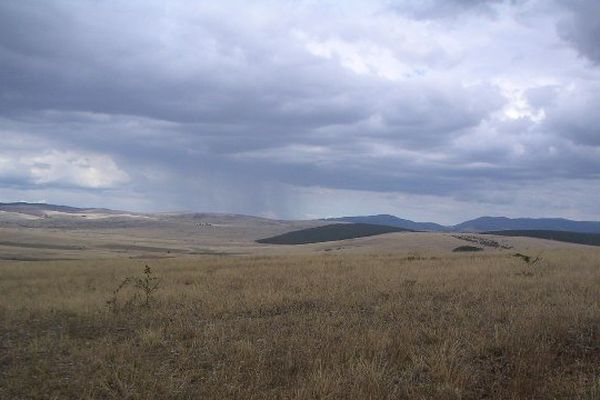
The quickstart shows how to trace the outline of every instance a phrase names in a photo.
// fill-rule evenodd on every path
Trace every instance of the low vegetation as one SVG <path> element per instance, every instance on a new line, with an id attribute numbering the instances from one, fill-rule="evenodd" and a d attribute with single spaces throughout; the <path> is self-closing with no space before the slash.
<path id="1" fill-rule="evenodd" d="M 476 252 L 483 251 L 483 248 L 473 246 L 466 245 L 462 246 L 459 246 L 453 249 L 453 252 Z"/>
<path id="2" fill-rule="evenodd" d="M 542 260 L 541 255 L 541 254 L 535 257 L 530 256 L 519 253 L 512 255 L 521 259 L 526 263 L 529 265 L 534 265 Z"/>
<path id="3" fill-rule="evenodd" d="M 257 240 L 258 243 L 271 244 L 304 244 L 343 240 L 348 239 L 378 235 L 386 233 L 409 231 L 401 228 L 382 225 L 357 223 L 340 223 L 305 229 L 294 231 L 268 238 Z"/>
<path id="4" fill-rule="evenodd" d="M 499 243 L 498 241 L 491 239 L 487 237 L 482 237 L 481 235 L 469 234 L 460 234 L 456 235 L 452 235 L 454 238 L 476 244 L 480 246 L 501 249 L 511 249 L 512 247 L 508 245 Z"/>
<path id="5" fill-rule="evenodd" d="M 148 308 L 154 301 L 154 293 L 159 289 L 160 283 L 160 279 L 153 275 L 152 270 L 147 264 L 141 277 L 125 277 L 113 292 L 111 298 L 107 301 L 107 305 L 112 312 L 115 313 L 120 312 L 124 308 L 128 308 L 142 305 Z M 138 290 L 126 300 L 120 301 L 119 296 L 127 287 L 132 287 Z"/>
<path id="6" fill-rule="evenodd" d="M 595 249 L 544 251 L 544 261 L 532 267 L 511 253 L 392 255 L 352 255 L 334 254 L 270 257 L 205 257 L 156 260 L 149 271 L 142 261 L 125 259 L 93 261 L 0 262 L 0 398 L 5 399 L 267 399 L 599 399 L 600 392 L 600 252 Z M 115 312 L 105 305 L 126 277 L 133 277 L 116 293 L 121 305 L 138 295 L 138 302 Z"/>
<path id="7" fill-rule="evenodd" d="M 597 246 L 600 246 L 600 233 L 587 233 L 563 231 L 541 230 L 507 230 L 503 231 L 486 232 L 495 235 L 529 237 L 573 243 Z"/>

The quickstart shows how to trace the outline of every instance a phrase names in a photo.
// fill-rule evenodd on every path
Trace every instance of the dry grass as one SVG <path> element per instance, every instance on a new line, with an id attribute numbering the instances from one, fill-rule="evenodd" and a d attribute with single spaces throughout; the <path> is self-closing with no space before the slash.
<path id="1" fill-rule="evenodd" d="M 144 260 L 121 260 L 34 262 L 0 262 L 0 399 L 46 398 L 51 399 L 188 399 L 192 398 L 237 399 L 387 399 L 600 399 L 600 252 L 592 249 L 546 251 L 543 262 L 531 267 L 507 253 L 413 257 L 398 255 L 324 255 L 276 257 L 211 257 L 156 260 L 150 265 L 162 284 L 148 308 L 136 303 L 125 306 L 135 287 L 119 292 L 120 312 L 111 312 L 105 304 L 125 276 L 142 275 Z"/>

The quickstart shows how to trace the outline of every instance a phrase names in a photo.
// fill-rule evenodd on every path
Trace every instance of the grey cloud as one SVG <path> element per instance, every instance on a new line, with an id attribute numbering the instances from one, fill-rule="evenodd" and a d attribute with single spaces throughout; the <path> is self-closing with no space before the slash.
<path id="1" fill-rule="evenodd" d="M 382 105 L 383 115 L 387 128 L 391 135 L 405 137 L 410 141 L 416 141 L 421 145 L 429 142 L 437 146 L 446 146 L 449 139 L 458 135 L 469 129 L 477 126 L 492 113 L 503 106 L 504 101 L 497 88 L 486 85 L 479 85 L 468 90 L 457 86 L 428 88 L 427 84 L 413 86 L 405 90 L 400 89 L 392 99 L 387 99 L 386 104 Z"/>
<path id="2" fill-rule="evenodd" d="M 217 149 L 231 137 L 236 144 L 250 141 L 254 147 L 262 141 L 269 145 L 309 134 L 311 129 L 329 125 L 348 126 L 366 119 L 381 111 L 391 134 L 408 138 L 422 137 L 432 131 L 441 144 L 446 133 L 474 125 L 499 104 L 484 107 L 478 92 L 452 88 L 445 93 L 437 88 L 400 85 L 381 103 L 381 93 L 391 92 L 388 85 L 354 76 L 351 72 L 306 55 L 305 50 L 296 48 L 285 40 L 272 44 L 271 53 L 260 44 L 250 42 L 239 32 L 208 31 L 194 28 L 201 40 L 223 49 L 237 49 L 259 59 L 256 65 L 249 65 L 242 56 L 239 64 L 225 64 L 226 71 L 207 68 L 203 60 L 193 59 L 190 69 L 194 72 L 183 80 L 169 71 L 169 59 L 157 64 L 145 64 L 157 45 L 147 37 L 149 48 L 136 49 L 133 56 L 115 49 L 108 39 L 95 40 L 102 30 L 82 45 L 81 38 L 69 39 L 63 34 L 56 34 L 60 39 L 41 42 L 48 59 L 41 64 L 18 60 L 19 67 L 27 77 L 23 82 L 12 82 L 4 103 L 5 112 L 33 109 L 73 110 L 99 113 L 133 115 L 183 124 L 179 129 L 202 137 L 202 142 Z M 87 26 L 72 27 L 58 19 L 52 18 L 56 30 L 72 29 L 83 32 L 84 37 L 93 34 Z M 85 43 L 101 46 L 95 50 L 114 63 L 98 62 L 99 57 L 86 48 Z M 298 64 L 282 69 L 277 62 L 268 62 L 269 58 L 276 59 L 297 60 Z M 68 67 L 70 58 L 75 58 L 86 74 L 78 74 Z M 132 34 L 127 30 L 113 33 L 126 43 Z M 70 48 L 73 54 L 65 59 L 60 48 Z M 100 21 L 109 24 L 109 18 L 100 10 Z M 21 19 L 40 17 L 37 12 L 32 16 L 25 12 Z M 216 23 L 208 16 L 198 23 Z M 255 55 L 265 54 L 266 62 Z M 81 21 L 72 15 L 67 20 Z M 21 51 L 32 51 L 27 45 Z M 449 114 L 447 108 L 457 105 Z M 58 70 L 55 65 L 68 66 Z M 477 100 L 466 104 L 471 97 Z M 193 46 L 184 50 L 193 51 Z M 194 71 L 197 65 L 201 72 Z"/>
<path id="3" fill-rule="evenodd" d="M 560 94 L 560 87 L 553 85 L 546 85 L 533 88 L 526 91 L 526 96 L 527 100 L 533 107 L 538 108 L 542 108 L 552 106 L 555 102 L 557 98 Z"/>
<path id="4" fill-rule="evenodd" d="M 519 196 L 505 195 L 535 182 L 550 188 L 559 180 L 595 180 L 600 172 L 598 132 L 596 78 L 585 66 L 576 65 L 577 73 L 531 65 L 522 57 L 516 67 L 506 60 L 512 41 L 519 39 L 518 55 L 530 48 L 550 59 L 556 55 L 551 38 L 539 44 L 537 36 L 522 38 L 523 30 L 513 34 L 511 16 L 494 13 L 500 1 L 405 2 L 393 3 L 402 16 L 382 13 L 391 3 L 382 1 L 381 7 L 349 6 L 342 16 L 312 3 L 247 4 L 236 1 L 210 5 L 179 1 L 166 6 L 155 2 L 116 3 L 51 1 L 40 4 L 22 2 L 0 3 L 0 137 L 7 144 L 0 151 L 0 187 L 38 196 L 41 189 L 57 198 L 97 199 L 91 193 L 103 192 L 115 204 L 143 204 L 143 208 L 180 208 L 298 216 L 295 193 L 317 187 L 337 192 L 360 191 L 393 197 L 397 193 L 464 201 L 506 204 Z M 78 161 L 87 159 L 113 165 L 105 171 L 123 179 L 106 179 L 87 189 L 85 170 Z M 19 175 L 2 164 L 2 156 L 30 168 L 42 162 L 57 175 Z M 435 18 L 459 14 L 469 22 L 465 28 L 441 18 L 433 24 L 415 19 L 405 31 L 400 23 L 412 18 Z M 485 53 L 489 60 L 474 60 L 471 53 L 490 46 L 485 41 L 504 46 L 496 57 L 493 50 Z M 61 174 L 60 154 L 70 154 L 69 174 Z M 545 111 L 545 120 L 534 120 L 522 107 Z M 504 110 L 512 104 L 524 113 L 520 118 L 507 117 Z M 326 57 L 307 47 L 325 45 L 334 47 Z M 514 98 L 512 90 L 524 82 L 523 99 Z M 543 16 L 551 27 L 557 17 L 550 13 Z M 492 28 L 481 16 L 498 18 Z M 412 39 L 413 29 L 419 29 L 419 35 Z"/>
<path id="5" fill-rule="evenodd" d="M 496 13 L 494 7 L 504 3 L 512 4 L 524 2 L 521 0 L 447 0 L 443 1 L 435 0 L 426 0 L 422 1 L 408 1 L 392 2 L 392 8 L 399 12 L 419 18 L 429 19 L 452 18 L 459 16 L 467 12 L 494 17 Z"/>
<path id="6" fill-rule="evenodd" d="M 114 14 L 107 14 L 106 5 L 89 3 L 96 18 L 87 18 L 85 9 L 64 7 L 60 11 L 67 16 L 57 17 L 58 12 L 49 12 L 46 21 L 38 21 L 49 6 L 27 7 L 5 3 L 2 15 L 6 31 L 3 37 L 12 39 L 3 44 L 3 56 L 0 66 L 5 84 L 1 105 L 4 112 L 32 109 L 74 110 L 135 115 L 180 122 L 204 122 L 227 123 L 233 114 L 239 123 L 311 126 L 333 123 L 345 123 L 364 116 L 364 104 L 347 104 L 337 94 L 347 89 L 340 85 L 345 71 L 333 70 L 326 65 L 317 65 L 320 75 L 307 74 L 303 71 L 271 60 L 274 49 L 282 59 L 295 60 L 298 47 L 283 38 L 261 37 L 267 44 L 261 41 L 250 42 L 244 31 L 251 28 L 242 24 L 239 31 L 209 29 L 217 23 L 209 16 L 189 22 L 189 32 L 175 33 L 169 39 L 162 39 L 163 27 L 153 30 L 143 28 L 145 18 L 134 15 L 130 24 L 138 29 L 113 21 Z M 185 34 L 194 34 L 194 42 L 182 47 L 181 54 L 177 52 L 178 41 L 186 39 Z M 148 19 L 164 17 L 153 6 L 143 11 Z M 20 20 L 20 26 L 41 26 L 36 32 L 24 31 L 13 23 Z M 179 69 L 179 54 L 189 63 Z M 326 78 L 335 74 L 336 80 Z"/>
<path id="7" fill-rule="evenodd" d="M 584 86 L 576 86 L 567 91 L 560 92 L 553 88 L 544 88 L 539 92 L 532 93 L 529 97 L 532 103 L 543 106 L 548 116 L 539 129 L 581 145 L 600 148 L 600 116 L 598 112 L 600 108 L 600 84 L 595 83 Z"/>
<path id="8" fill-rule="evenodd" d="M 572 43 L 579 52 L 596 64 L 600 63 L 600 17 L 600 2 L 593 0 L 559 0 L 559 3 L 569 10 L 570 15 L 562 20 L 558 26 L 559 33 L 563 38 Z"/>

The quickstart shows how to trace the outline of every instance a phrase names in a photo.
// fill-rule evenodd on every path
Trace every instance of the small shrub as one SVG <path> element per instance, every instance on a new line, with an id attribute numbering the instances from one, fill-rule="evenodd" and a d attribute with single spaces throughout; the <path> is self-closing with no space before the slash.
<path id="1" fill-rule="evenodd" d="M 135 287 L 139 289 L 143 292 L 144 296 L 144 306 L 148 307 L 153 298 L 153 294 L 158 290 L 160 283 L 160 279 L 154 276 L 153 276 L 150 266 L 146 265 L 144 270 L 144 274 L 142 278 L 138 278 L 135 282 Z"/>
<path id="2" fill-rule="evenodd" d="M 523 260 L 529 265 L 533 265 L 540 261 L 541 261 L 541 257 L 539 255 L 534 258 L 533 258 L 530 256 L 519 253 L 517 253 L 512 256 L 520 258 Z"/>
<path id="3" fill-rule="evenodd" d="M 459 246 L 452 250 L 454 252 L 475 252 L 482 251 L 483 249 L 479 247 L 471 246 L 465 245 L 467 246 Z"/>
<path id="4" fill-rule="evenodd" d="M 107 301 L 107 305 L 113 313 L 117 313 L 122 309 L 137 303 L 143 296 L 143 301 L 140 305 L 148 308 L 154 300 L 154 293 L 160 288 L 160 279 L 154 276 L 150 267 L 146 264 L 142 277 L 126 277 L 113 292 L 113 296 Z M 139 290 L 142 294 L 142 297 L 139 292 L 135 292 L 128 300 L 124 302 L 123 306 L 120 306 L 118 300 L 120 292 L 127 287 L 132 287 Z"/>

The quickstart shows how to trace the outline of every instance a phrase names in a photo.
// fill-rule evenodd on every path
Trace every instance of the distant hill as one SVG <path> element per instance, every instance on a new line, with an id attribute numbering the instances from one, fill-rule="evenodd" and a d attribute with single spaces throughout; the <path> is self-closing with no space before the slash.
<path id="1" fill-rule="evenodd" d="M 44 213 L 49 211 L 65 213 L 80 213 L 94 211 L 101 211 L 105 213 L 118 213 L 119 211 L 97 208 L 78 208 L 69 206 L 48 204 L 44 203 L 11 202 L 13 203 L 0 203 L 0 211 L 19 213 L 38 216 L 44 215 Z"/>
<path id="2" fill-rule="evenodd" d="M 336 218 L 329 218 L 325 221 L 331 221 L 355 223 L 364 223 L 389 226 L 418 231 L 449 232 L 482 232 L 489 231 L 522 230 L 565 231 L 571 232 L 592 233 L 600 233 L 600 222 L 592 221 L 577 221 L 560 218 L 530 218 L 482 217 L 464 222 L 456 225 L 446 226 L 430 222 L 416 222 L 386 214 L 377 214 L 379 215 L 357 216 L 348 216 Z"/>
<path id="3" fill-rule="evenodd" d="M 529 237 L 553 240 L 557 241 L 589 245 L 600 246 L 600 233 L 587 233 L 563 231 L 541 230 L 501 230 L 503 231 L 485 232 L 491 234 L 507 236 L 512 236 Z"/>
<path id="4" fill-rule="evenodd" d="M 378 235 L 386 233 L 408 231 L 410 230 L 394 227 L 374 224 L 352 223 L 342 223 L 340 224 L 334 224 L 294 231 L 279 235 L 263 239 L 257 240 L 258 243 L 271 244 L 305 244 L 341 240 Z"/>
<path id="5" fill-rule="evenodd" d="M 381 225 L 396 227 L 409 230 L 420 231 L 443 231 L 448 230 L 448 227 L 435 223 L 429 222 L 417 222 L 405 219 L 402 219 L 392 215 L 386 214 L 377 214 L 379 215 L 357 216 L 352 216 L 336 218 L 329 218 L 324 220 L 329 221 L 334 221 L 354 223 L 359 223 Z"/>
<path id="6" fill-rule="evenodd" d="M 477 232 L 492 231 L 519 230 L 559 231 L 563 231 L 587 233 L 600 233 L 600 222 L 588 221 L 577 221 L 559 218 L 520 218 L 492 217 L 480 217 L 448 228 L 457 231 Z"/>
<path id="7" fill-rule="evenodd" d="M 13 202 L 11 203 L 0 203 L 0 224 L 9 224 L 27 227 L 53 227 L 70 226 L 75 223 L 87 226 L 117 226 L 146 225 L 150 223 L 149 218 L 162 221 L 170 220 L 185 221 L 200 220 L 211 223 L 223 223 L 231 219 L 237 224 L 241 222 L 269 224 L 277 225 L 295 222 L 233 214 L 179 212 L 167 213 L 141 213 L 113 210 L 102 208 L 79 208 L 70 206 L 41 203 Z M 417 222 L 387 214 L 352 216 L 306 221 L 295 221 L 296 223 L 309 222 L 313 225 L 330 222 L 375 225 L 399 228 L 403 230 L 441 232 L 481 232 L 510 230 L 515 231 L 527 230 L 576 232 L 585 233 L 600 233 L 600 221 L 578 221 L 561 218 L 514 218 L 485 216 L 450 226 L 446 226 L 431 222 Z M 48 219 L 52 221 L 35 221 L 35 219 Z M 108 221 L 103 222 L 97 221 L 100 217 Z M 138 222 L 131 222 L 134 217 Z M 149 221 L 141 221 L 142 217 Z M 58 218 L 63 218 L 62 223 Z M 89 220 L 94 220 L 93 225 Z"/>

